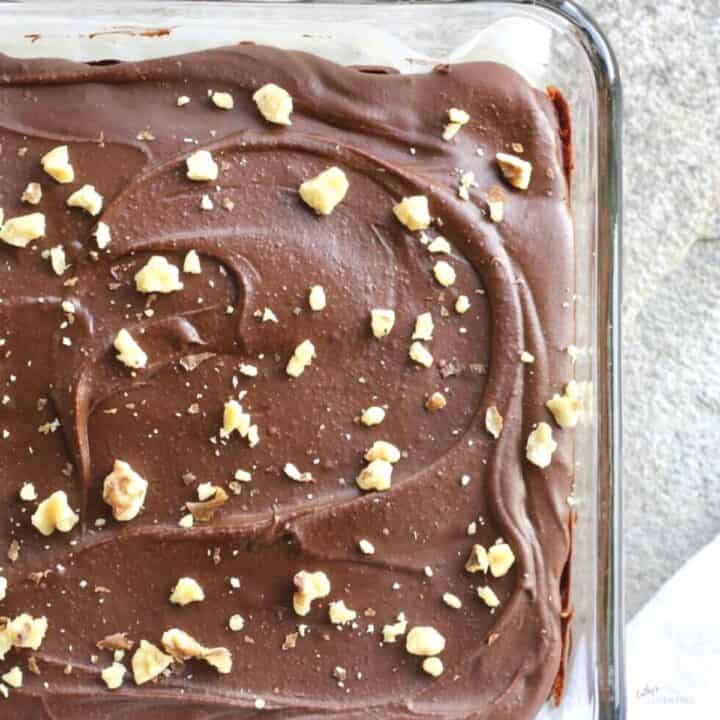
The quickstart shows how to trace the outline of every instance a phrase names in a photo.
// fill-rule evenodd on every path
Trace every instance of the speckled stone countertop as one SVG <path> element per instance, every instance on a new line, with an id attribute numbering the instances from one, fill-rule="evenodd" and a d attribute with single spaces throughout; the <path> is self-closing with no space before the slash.
<path id="1" fill-rule="evenodd" d="M 720 532 L 720 463 L 717 458 L 720 441 L 720 118 L 720 0 L 579 0 L 603 28 L 618 57 L 624 89 L 624 389 L 624 446 L 626 589 L 628 617 L 632 616 L 682 563 Z"/>

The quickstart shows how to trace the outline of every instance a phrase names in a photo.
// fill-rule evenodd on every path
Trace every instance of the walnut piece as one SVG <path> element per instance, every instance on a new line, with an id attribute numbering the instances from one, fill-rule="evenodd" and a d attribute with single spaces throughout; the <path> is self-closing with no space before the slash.
<path id="1" fill-rule="evenodd" d="M 496 186 L 492 186 L 487 193 L 487 200 L 490 218 L 493 222 L 498 223 L 502 222 L 504 218 L 504 214 L 505 194 L 502 189 Z"/>
<path id="2" fill-rule="evenodd" d="M 393 310 L 387 309 L 376 308 L 371 310 L 371 326 L 374 337 L 379 338 L 383 338 L 390 334 L 395 322 L 395 313 Z"/>
<path id="3" fill-rule="evenodd" d="M 21 688 L 23 684 L 23 671 L 17 666 L 15 666 L 2 675 L 2 681 L 12 688 L 17 689 Z"/>
<path id="4" fill-rule="evenodd" d="M 108 689 L 113 690 L 117 689 L 122 686 L 123 680 L 126 673 L 126 669 L 125 666 L 117 662 L 113 662 L 110 666 L 104 669 L 101 673 L 101 677 Z"/>
<path id="5" fill-rule="evenodd" d="M 15 247 L 24 248 L 32 241 L 44 236 L 46 232 L 46 226 L 45 215 L 42 213 L 32 213 L 27 215 L 15 217 L 7 220 L 0 228 L 0 240 Z"/>
<path id="6" fill-rule="evenodd" d="M 226 110 L 230 110 L 234 108 L 234 100 L 232 94 L 225 92 L 220 92 L 214 91 L 211 96 L 211 100 L 214 105 L 220 109 Z"/>
<path id="7" fill-rule="evenodd" d="M 576 382 L 572 379 L 566 386 L 562 396 L 556 393 L 551 400 L 547 401 L 546 405 L 551 412 L 558 426 L 565 429 L 577 427 L 576 426 L 583 412 L 583 404 L 578 395 Z"/>
<path id="8" fill-rule="evenodd" d="M 296 482 L 305 483 L 313 481 L 312 473 L 308 472 L 302 472 L 292 463 L 287 462 L 284 466 L 283 471 L 286 476 Z"/>
<path id="9" fill-rule="evenodd" d="M 442 393 L 438 392 L 434 392 L 425 402 L 425 408 L 430 412 L 436 412 L 442 409 L 447 406 L 447 401 L 445 397 Z"/>
<path id="10" fill-rule="evenodd" d="M 406 638 L 406 649 L 408 653 L 418 656 L 427 657 L 438 655 L 445 649 L 446 642 L 444 636 L 432 626 L 416 626 L 409 631 Z"/>
<path id="11" fill-rule="evenodd" d="M 40 159 L 44 171 L 59 183 L 64 184 L 73 182 L 75 178 L 74 170 L 69 160 L 69 153 L 67 145 L 54 147 Z"/>
<path id="12" fill-rule="evenodd" d="M 551 426 L 544 422 L 540 422 L 534 430 L 529 434 L 526 446 L 526 456 L 529 461 L 540 468 L 544 468 L 549 466 L 552 459 L 552 455 L 557 448 L 557 444 L 553 439 Z"/>
<path id="13" fill-rule="evenodd" d="M 372 406 L 362 411 L 361 421 L 364 425 L 369 427 L 379 425 L 384 420 L 386 413 L 382 407 L 376 406 Z"/>
<path id="14" fill-rule="evenodd" d="M 532 164 L 514 155 L 503 153 L 496 153 L 496 159 L 497 163 L 504 177 L 510 185 L 518 189 L 524 190 L 529 187 L 532 171 Z"/>
<path id="15" fill-rule="evenodd" d="M 46 617 L 35 618 L 27 613 L 23 613 L 10 621 L 2 632 L 10 646 L 18 648 L 29 648 L 33 650 L 39 649 L 45 637 L 48 627 L 48 622 Z"/>
<path id="16" fill-rule="evenodd" d="M 466 313 L 470 308 L 471 304 L 469 298 L 465 295 L 460 295 L 456 300 L 454 307 L 456 312 L 461 315 Z"/>
<path id="17" fill-rule="evenodd" d="M 100 220 L 93 234 L 95 238 L 98 249 L 102 250 L 108 247 L 112 240 L 109 226 Z"/>
<path id="18" fill-rule="evenodd" d="M 295 574 L 293 581 L 296 591 L 293 596 L 293 607 L 297 615 L 305 616 L 310 612 L 311 606 L 313 601 L 328 596 L 331 590 L 331 585 L 328 577 L 323 571 L 309 572 L 302 570 Z"/>
<path id="19" fill-rule="evenodd" d="M 138 514 L 145 500 L 148 482 L 141 476 L 127 463 L 121 460 L 115 460 L 112 472 L 105 477 L 103 488 L 103 500 L 112 507 L 112 513 L 115 520 L 125 522 L 134 519 Z"/>
<path id="20" fill-rule="evenodd" d="M 212 181 L 217 180 L 219 172 L 218 166 L 209 151 L 205 150 L 198 150 L 186 158 L 187 178 L 194 182 Z"/>
<path id="21" fill-rule="evenodd" d="M 286 371 L 289 376 L 296 378 L 302 374 L 307 366 L 311 364 L 316 355 L 314 344 L 309 340 L 305 340 L 297 346 L 292 356 L 288 362 L 286 367 Z"/>
<path id="22" fill-rule="evenodd" d="M 367 450 L 364 457 L 367 461 L 382 460 L 392 463 L 397 463 L 401 457 L 401 451 L 393 444 L 383 440 L 379 440 L 374 442 L 370 449 Z"/>
<path id="23" fill-rule="evenodd" d="M 257 90 L 253 95 L 253 100 L 262 116 L 269 122 L 281 125 L 291 125 L 290 115 L 293 111 L 293 103 L 292 98 L 286 90 L 279 86 L 273 83 L 268 83 Z"/>
<path id="24" fill-rule="evenodd" d="M 424 672 L 433 677 L 438 678 L 444 671 L 444 667 L 440 658 L 436 657 L 426 657 L 422 663 L 422 668 Z"/>
<path id="25" fill-rule="evenodd" d="M 434 324 L 431 312 L 425 312 L 417 316 L 412 337 L 413 340 L 421 340 L 428 341 L 432 340 L 434 329 Z"/>
<path id="26" fill-rule="evenodd" d="M 159 293 L 166 294 L 184 289 L 183 283 L 179 281 L 179 269 L 174 265 L 168 262 L 167 258 L 160 256 L 152 256 L 139 272 L 137 272 L 134 277 L 137 291 L 143 293 Z"/>
<path id="27" fill-rule="evenodd" d="M 392 474 L 393 468 L 391 462 L 379 459 L 371 461 L 356 477 L 356 484 L 363 490 L 376 490 L 381 492 L 390 489 L 392 482 Z"/>
<path id="28" fill-rule="evenodd" d="M 57 530 L 61 532 L 70 532 L 79 520 L 79 516 L 70 507 L 66 493 L 60 490 L 55 492 L 39 504 L 31 519 L 32 524 L 43 536 L 48 536 Z"/>
<path id="29" fill-rule="evenodd" d="M 487 430 L 493 437 L 498 439 L 503 429 L 504 421 L 502 416 L 495 405 L 487 407 L 485 417 L 485 426 Z"/>
<path id="30" fill-rule="evenodd" d="M 194 602 L 200 602 L 205 600 L 205 595 L 203 589 L 195 579 L 187 577 L 180 577 L 170 596 L 170 602 L 181 606 L 185 606 Z"/>
<path id="31" fill-rule="evenodd" d="M 63 275 L 68 268 L 65 251 L 61 245 L 57 245 L 49 250 L 49 254 L 51 266 L 55 274 L 59 276 Z"/>
<path id="32" fill-rule="evenodd" d="M 26 502 L 31 502 L 37 500 L 37 493 L 33 483 L 24 482 L 20 490 L 19 495 L 20 499 Z"/>
<path id="33" fill-rule="evenodd" d="M 322 311 L 326 306 L 326 295 L 323 287 L 319 285 L 315 285 L 310 288 L 308 302 L 312 311 Z"/>
<path id="34" fill-rule="evenodd" d="M 382 632 L 383 636 L 383 641 L 386 643 L 392 643 L 396 642 L 397 638 L 400 637 L 406 633 L 408 623 L 404 613 L 400 613 L 397 617 L 397 621 L 392 624 L 386 624 L 383 628 Z"/>
<path id="35" fill-rule="evenodd" d="M 482 586 L 477 588 L 477 593 L 480 599 L 490 608 L 495 608 L 500 605 L 500 601 L 495 592 L 488 586 Z"/>
<path id="36" fill-rule="evenodd" d="M 208 648 L 204 646 L 185 632 L 176 628 L 172 628 L 163 633 L 161 641 L 164 649 L 176 660 L 180 662 L 195 658 L 204 660 L 222 674 L 226 674 L 232 671 L 232 654 L 227 648 L 223 647 Z"/>
<path id="37" fill-rule="evenodd" d="M 441 260 L 436 262 L 433 268 L 433 273 L 437 282 L 444 287 L 450 287 L 456 282 L 456 273 L 454 269 L 450 264 L 443 260 Z"/>
<path id="38" fill-rule="evenodd" d="M 419 196 L 403 197 L 400 203 L 396 204 L 393 208 L 393 212 L 396 218 L 406 227 L 412 231 L 423 230 L 429 227 L 431 220 L 429 210 L 428 198 L 426 196 L 418 195 Z"/>
<path id="39" fill-rule="evenodd" d="M 134 654 L 131 662 L 135 684 L 141 685 L 157 677 L 167 668 L 172 664 L 173 657 L 162 652 L 159 648 L 143 639 Z"/>
<path id="40" fill-rule="evenodd" d="M 7 593 L 8 581 L 4 576 L 0 576 L 0 602 L 5 600 Z"/>
<path id="41" fill-rule="evenodd" d="M 434 360 L 432 355 L 421 342 L 416 341 L 411 344 L 409 351 L 409 357 L 416 363 L 426 368 L 428 368 L 432 366 Z"/>
<path id="42" fill-rule="evenodd" d="M 249 431 L 251 424 L 251 417 L 248 413 L 244 412 L 242 405 L 236 400 L 232 399 L 224 403 L 223 420 L 223 424 L 220 433 L 221 437 L 226 438 L 230 437 L 233 432 L 237 432 L 242 437 L 246 437 Z"/>
<path id="43" fill-rule="evenodd" d="M 486 548 L 482 545 L 478 544 L 473 544 L 470 554 L 465 564 L 465 570 L 470 573 L 481 572 L 486 573 L 489 566 L 489 561 Z"/>
<path id="44" fill-rule="evenodd" d="M 449 607 L 456 609 L 460 609 L 462 606 L 462 602 L 459 597 L 451 593 L 447 592 L 442 595 L 443 602 Z"/>
<path id="45" fill-rule="evenodd" d="M 347 607 L 343 599 L 329 603 L 329 618 L 331 622 L 336 625 L 343 625 L 353 622 L 357 617 L 357 612 Z"/>
<path id="46" fill-rule="evenodd" d="M 127 330 L 123 328 L 117 334 L 113 344 L 118 353 L 116 359 L 128 367 L 134 369 L 146 368 L 148 357 Z"/>
<path id="47" fill-rule="evenodd" d="M 469 122 L 470 118 L 469 114 L 464 110 L 457 108 L 450 108 L 448 111 L 448 118 L 449 122 L 445 125 L 442 136 L 444 141 L 448 141 L 452 140 L 462 127 Z"/>
<path id="48" fill-rule="evenodd" d="M 299 192 L 301 199 L 319 215 L 330 215 L 336 206 L 344 199 L 349 188 L 349 182 L 345 174 L 340 168 L 334 166 L 325 170 L 315 177 L 305 181 L 300 185 Z"/>
<path id="49" fill-rule="evenodd" d="M 501 577 L 507 574 L 515 561 L 515 557 L 509 545 L 501 542 L 491 546 L 488 552 L 488 559 L 490 571 L 494 578 Z"/>
<path id="50" fill-rule="evenodd" d="M 93 216 L 97 216 L 101 212 L 103 205 L 103 196 L 98 193 L 92 185 L 86 184 L 69 196 L 66 202 L 67 206 L 72 207 L 77 207 L 84 210 Z"/>
<path id="51" fill-rule="evenodd" d="M 358 542 L 358 547 L 361 553 L 367 555 L 371 555 L 375 554 L 375 546 L 371 542 L 366 539 L 360 539 Z"/>
<path id="52" fill-rule="evenodd" d="M 526 351 L 522 351 L 520 357 L 521 362 L 528 364 L 530 364 L 534 363 L 535 359 L 535 357 L 530 353 Z"/>
<path id="53" fill-rule="evenodd" d="M 22 202 L 33 205 L 38 205 L 42 199 L 42 188 L 40 184 L 36 182 L 31 182 L 26 187 L 21 197 Z"/>
<path id="54" fill-rule="evenodd" d="M 441 236 L 437 236 L 428 244 L 427 248 L 430 253 L 439 254 L 449 254 L 451 251 L 451 247 L 449 243 L 445 238 Z"/>
<path id="55" fill-rule="evenodd" d="M 196 502 L 187 502 L 186 506 L 192 517 L 199 522 L 209 522 L 212 518 L 217 510 L 221 507 L 228 501 L 229 497 L 226 491 L 221 487 L 216 487 L 214 496 L 206 501 Z"/>
<path id="56" fill-rule="evenodd" d="M 183 272 L 186 274 L 193 274 L 198 275 L 202 273 L 202 269 L 198 253 L 194 250 L 190 250 L 185 256 L 183 264 Z"/>

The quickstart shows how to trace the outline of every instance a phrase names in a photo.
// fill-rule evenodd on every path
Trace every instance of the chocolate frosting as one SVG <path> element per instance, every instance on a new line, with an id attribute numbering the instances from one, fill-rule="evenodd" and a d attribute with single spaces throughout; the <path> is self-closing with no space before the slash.
<path id="1" fill-rule="evenodd" d="M 1 494 L 0 547 L 19 542 L 19 558 L 2 563 L 9 590 L 1 614 L 47 616 L 49 631 L 39 651 L 12 649 L 1 667 L 22 666 L 26 680 L 1 706 L 17 720 L 215 720 L 248 717 L 526 720 L 533 717 L 552 689 L 563 655 L 564 573 L 569 554 L 573 451 L 571 431 L 553 430 L 559 447 L 545 471 L 527 462 L 524 443 L 536 422 L 554 422 L 543 404 L 571 378 L 573 364 L 565 349 L 573 340 L 573 243 L 561 125 L 553 101 L 505 66 L 487 63 L 454 65 L 416 76 L 341 67 L 310 55 L 246 45 L 147 62 L 89 65 L 56 60 L 16 60 L 0 55 L 0 205 L 8 218 L 34 211 L 46 213 L 47 236 L 22 249 L 0 243 L 0 431 Z M 233 670 L 222 676 L 202 661 L 188 661 L 157 681 L 136 687 L 129 672 L 121 689 L 110 692 L 99 677 L 113 656 L 95 643 L 117 631 L 155 644 L 167 628 L 180 627 L 207 646 L 225 646 L 233 653 Z M 402 611 L 414 625 L 433 626 L 445 636 L 444 673 L 436 680 L 425 673 L 404 642 L 382 643 L 382 629 Z M 117 458 L 127 462 L 150 483 L 143 511 L 129 523 L 116 522 L 102 498 L 103 481 Z M 23 482 L 34 482 L 40 500 L 62 488 L 82 520 L 71 532 L 42 537 L 29 521 L 36 506 L 17 497 Z M 181 275 L 184 290 L 151 298 L 136 291 L 132 276 L 155 254 L 181 267 L 189 249 L 200 254 L 202 275 Z M 332 164 L 344 169 L 350 184 L 346 198 L 329 217 L 317 217 L 298 197 L 299 184 Z M 253 475 L 208 522 L 186 529 L 177 524 L 201 481 L 227 487 L 239 467 Z M 451 256 L 435 256 L 391 212 L 401 196 L 426 194 L 435 223 L 428 236 L 444 235 L 452 245 Z M 380 438 L 402 449 L 390 491 L 363 493 L 355 483 L 366 448 Z M 472 543 L 490 544 L 504 538 L 518 558 L 508 574 L 496 579 L 463 570 Z M 253 91 L 269 81 L 284 87 L 295 100 L 291 127 L 264 122 L 252 100 Z M 302 570 L 326 572 L 333 590 L 302 619 L 292 611 L 293 575 Z M 112 230 L 112 244 L 98 252 L 92 235 L 97 219 L 64 204 L 69 194 L 89 182 L 106 198 L 101 218 Z M 257 448 L 238 437 L 219 438 L 224 402 L 239 392 L 261 435 Z M 433 367 L 421 369 L 407 357 L 415 318 L 428 310 L 434 316 Z M 534 171 L 527 192 L 504 183 L 494 157 L 519 145 Z M 116 360 L 112 342 L 120 327 L 128 329 L 149 356 L 147 368 L 133 373 Z M 67 144 L 77 181 L 61 186 L 41 171 L 40 157 L 58 144 Z M 193 184 L 185 176 L 185 157 L 199 148 L 209 149 L 221 167 L 218 182 Z M 204 589 L 206 600 L 183 607 L 169 603 L 169 593 L 180 576 L 194 577 Z M 298 379 L 288 378 L 284 367 L 297 344 L 311 338 L 318 356 Z M 394 308 L 398 317 L 391 336 L 377 341 L 370 332 L 371 308 Z M 472 118 L 451 143 L 440 138 L 449 107 L 464 108 Z M 341 599 L 359 614 L 354 624 L 339 630 L 328 621 L 328 601 Z M 507 199 L 502 224 L 487 217 L 487 190 L 502 185 Z M 458 281 L 447 290 L 435 282 L 431 267 L 441 257 L 455 267 Z M 62 244 L 71 267 L 58 278 L 41 251 Z M 356 421 L 369 405 L 388 406 L 385 422 L 369 429 Z M 485 430 L 485 410 L 495 404 L 505 420 L 498 440 Z M 44 196 L 36 209 L 19 202 L 29 181 L 41 182 Z M 307 289 L 317 283 L 326 289 L 327 309 L 311 312 Z M 231 92 L 235 109 L 222 111 L 208 100 L 208 89 Z M 457 198 L 459 171 L 476 174 L 469 202 Z M 501 600 L 494 613 L 477 597 L 476 587 L 488 583 Z M 287 461 L 312 474 L 313 483 L 295 483 L 282 472 Z M 437 390 L 449 401 L 440 412 L 427 412 L 423 402 Z M 201 353 L 213 354 L 189 372 L 180 359 Z M 228 618 L 237 612 L 246 620 L 242 632 L 228 630 Z M 452 309 L 461 292 L 472 302 L 464 316 Z M 446 591 L 462 599 L 460 610 L 441 602 Z M 257 378 L 238 373 L 240 362 L 258 366 Z M 373 556 L 358 551 L 360 538 L 374 543 Z M 266 306 L 276 314 L 278 323 L 257 319 Z M 215 209 L 201 210 L 201 195 L 209 194 Z M 522 350 L 536 357 L 533 365 L 519 362 Z M 68 299 L 76 309 L 70 317 L 60 307 Z M 285 639 L 305 624 L 293 647 Z M 57 418 L 57 431 L 37 430 Z M 31 654 L 41 675 L 26 669 Z"/>

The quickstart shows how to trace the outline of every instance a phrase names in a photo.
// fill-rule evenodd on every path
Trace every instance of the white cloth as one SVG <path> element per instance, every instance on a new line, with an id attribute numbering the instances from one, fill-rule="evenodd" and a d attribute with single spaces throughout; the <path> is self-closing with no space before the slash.
<path id="1" fill-rule="evenodd" d="M 711 720 L 720 716 L 720 535 L 691 559 L 676 573 L 630 622 L 627 629 L 627 664 L 628 720 Z M 667 548 L 668 562 L 672 562 L 671 548 Z"/>

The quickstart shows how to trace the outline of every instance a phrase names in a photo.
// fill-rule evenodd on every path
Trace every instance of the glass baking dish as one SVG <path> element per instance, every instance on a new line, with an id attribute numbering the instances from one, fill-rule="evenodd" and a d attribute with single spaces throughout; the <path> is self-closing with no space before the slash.
<path id="1" fill-rule="evenodd" d="M 557 0 L 339 3 L 313 2 L 167 2 L 79 3 L 0 2 L 0 40 L 3 53 L 19 57 L 59 57 L 83 61 L 144 59 L 248 41 L 312 52 L 343 64 L 394 66 L 402 72 L 423 72 L 440 63 L 492 59 L 513 67 L 540 89 L 553 84 L 565 94 L 572 112 L 575 171 L 572 185 L 576 240 L 576 378 L 586 386 L 591 408 L 587 422 L 578 429 L 576 445 L 576 522 L 574 530 L 571 595 L 574 614 L 564 697 L 560 707 L 545 706 L 539 717 L 545 720 L 607 720 L 625 717 L 624 693 L 620 455 L 620 89 L 616 63 L 600 31 L 574 3 Z"/>

